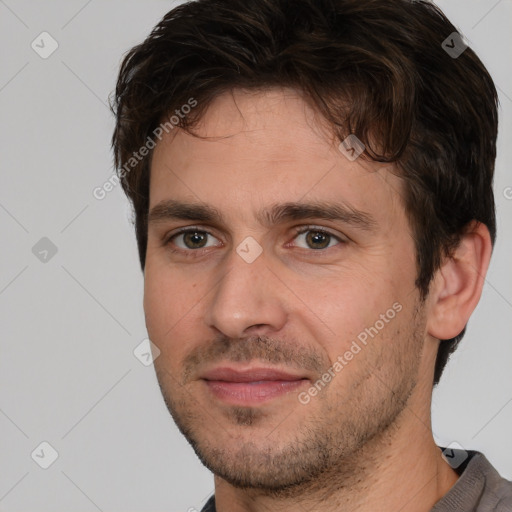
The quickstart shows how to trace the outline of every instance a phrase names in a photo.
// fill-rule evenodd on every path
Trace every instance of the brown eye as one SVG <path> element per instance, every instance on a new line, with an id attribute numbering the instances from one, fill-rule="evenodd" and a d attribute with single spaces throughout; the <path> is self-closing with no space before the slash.
<path id="1" fill-rule="evenodd" d="M 323 249 L 327 247 L 331 238 L 332 237 L 328 234 L 321 232 L 310 231 L 306 236 L 306 241 L 309 246 L 315 249 Z"/>
<path id="2" fill-rule="evenodd" d="M 329 248 L 337 244 L 332 242 L 344 243 L 344 241 L 339 237 L 325 230 L 308 227 L 297 231 L 296 235 L 296 239 L 302 239 L 306 245 L 301 247 L 306 249 L 319 250 Z"/>
<path id="3" fill-rule="evenodd" d="M 183 234 L 183 239 L 184 243 L 187 247 L 192 249 L 203 248 L 207 238 L 207 234 L 203 232 L 193 231 L 187 232 Z"/>
<path id="4" fill-rule="evenodd" d="M 185 229 L 170 236 L 165 243 L 165 245 L 171 245 L 176 247 L 183 252 L 190 252 L 196 250 L 214 246 L 219 244 L 212 243 L 208 244 L 208 237 L 214 238 L 211 234 L 204 230 L 192 229 Z"/>

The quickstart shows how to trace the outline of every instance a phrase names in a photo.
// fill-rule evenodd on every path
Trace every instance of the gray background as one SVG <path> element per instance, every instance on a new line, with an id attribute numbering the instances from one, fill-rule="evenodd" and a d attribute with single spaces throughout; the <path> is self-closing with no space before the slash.
<path id="1" fill-rule="evenodd" d="M 213 491 L 213 479 L 176 429 L 162 401 L 152 366 L 146 367 L 132 353 L 146 336 L 142 306 L 143 279 L 139 267 L 129 205 L 118 186 L 100 202 L 91 193 L 113 173 L 110 147 L 113 119 L 106 105 L 123 53 L 140 41 L 175 3 L 161 0 L 57 1 L 0 0 L 0 223 L 1 237 L 0 304 L 1 325 L 0 380 L 0 510 L 7 511 L 185 511 L 194 506 L 198 510 Z M 438 3 L 485 62 L 500 91 L 501 119 L 495 188 L 498 212 L 498 239 L 481 301 L 470 322 L 468 332 L 434 394 L 433 426 L 437 443 L 445 446 L 454 441 L 466 448 L 481 450 L 504 476 L 512 480 L 512 394 L 511 363 L 512 271 L 510 267 L 512 216 L 511 138 L 512 86 L 511 79 L 512 41 L 510 25 L 512 6 L 511 0 L 446 0 Z M 30 46 L 43 30 L 49 32 L 60 47 L 44 60 Z M 48 469 L 42 469 L 30 455 L 45 440 L 60 454 Z M 58 248 L 44 263 L 33 253 L 33 247 L 45 236 Z M 50 452 L 37 452 L 41 462 Z"/>

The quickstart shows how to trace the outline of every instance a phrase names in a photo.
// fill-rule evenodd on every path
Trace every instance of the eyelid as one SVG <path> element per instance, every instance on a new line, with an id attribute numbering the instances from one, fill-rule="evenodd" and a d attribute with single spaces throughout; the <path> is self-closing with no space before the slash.
<path id="1" fill-rule="evenodd" d="M 168 245 L 171 240 L 175 237 L 179 235 L 184 233 L 198 231 L 196 232 L 204 233 L 213 237 L 216 238 L 211 232 L 204 228 L 200 226 L 185 226 L 174 231 L 169 234 L 165 235 L 162 242 L 164 246 Z"/>
<path id="2" fill-rule="evenodd" d="M 344 241 L 341 235 L 335 233 L 328 228 L 322 226 L 312 225 L 304 225 L 300 226 L 297 226 L 293 228 L 295 235 L 304 233 L 308 231 L 316 231 L 328 234 L 340 240 L 340 241 Z"/>

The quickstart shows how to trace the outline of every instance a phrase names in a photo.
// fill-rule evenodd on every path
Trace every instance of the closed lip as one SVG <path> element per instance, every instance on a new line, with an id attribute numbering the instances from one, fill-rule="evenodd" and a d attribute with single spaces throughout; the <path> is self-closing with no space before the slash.
<path id="1" fill-rule="evenodd" d="M 227 367 L 218 367 L 206 372 L 201 375 L 201 379 L 213 381 L 238 382 L 276 381 L 295 381 L 307 379 L 307 377 L 300 375 L 296 375 L 272 368 L 264 367 L 245 369 L 244 370 Z"/>

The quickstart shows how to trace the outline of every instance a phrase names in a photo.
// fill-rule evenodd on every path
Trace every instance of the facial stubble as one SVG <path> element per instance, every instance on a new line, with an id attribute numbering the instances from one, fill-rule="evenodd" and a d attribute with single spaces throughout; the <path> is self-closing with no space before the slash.
<path id="1" fill-rule="evenodd" d="M 193 385 L 186 385 L 186 376 L 180 382 L 165 369 L 163 360 L 155 364 L 159 385 L 166 405 L 180 431 L 190 443 L 201 462 L 212 472 L 237 488 L 257 490 L 261 494 L 283 498 L 338 488 L 362 481 L 365 471 L 379 463 L 376 447 L 395 432 L 400 418 L 415 387 L 424 342 L 425 322 L 422 308 L 416 307 L 407 324 L 386 326 L 388 331 L 373 339 L 351 363 L 350 381 L 345 380 L 342 386 L 336 384 L 337 375 L 307 406 L 286 396 L 287 404 L 292 404 L 277 421 L 265 412 L 265 407 L 223 406 L 220 413 L 214 401 L 209 401 L 209 411 L 191 391 Z M 280 343 L 264 338 L 252 343 L 237 340 L 234 344 L 223 338 L 219 344 L 210 346 L 208 354 L 229 355 L 228 360 L 237 361 L 263 360 L 274 363 L 283 361 L 287 356 L 289 362 L 319 369 L 325 362 L 320 356 L 291 349 L 294 355 Z"/>

